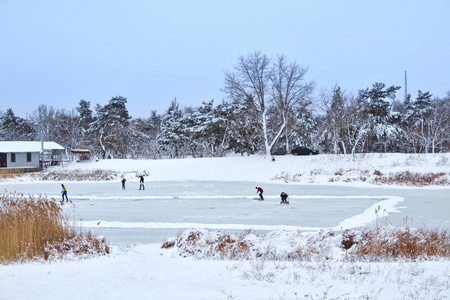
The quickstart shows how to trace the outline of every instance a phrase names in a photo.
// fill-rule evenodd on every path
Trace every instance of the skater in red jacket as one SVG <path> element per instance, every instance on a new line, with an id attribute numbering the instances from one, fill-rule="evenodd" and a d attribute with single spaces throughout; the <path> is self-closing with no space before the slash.
<path id="1" fill-rule="evenodd" d="M 257 193 L 259 193 L 260 199 L 260 200 L 264 200 L 263 195 L 263 189 L 260 187 L 256 187 Z"/>

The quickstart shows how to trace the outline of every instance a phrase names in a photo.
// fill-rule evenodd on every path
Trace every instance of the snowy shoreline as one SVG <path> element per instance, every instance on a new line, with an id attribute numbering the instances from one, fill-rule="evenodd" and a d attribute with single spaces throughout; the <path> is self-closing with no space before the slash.
<path id="1" fill-rule="evenodd" d="M 343 185 L 380 186 L 387 185 L 374 181 L 378 174 L 392 174 L 398 172 L 407 172 L 423 174 L 432 173 L 443 173 L 443 178 L 450 182 L 450 153 L 428 154 L 370 153 L 372 154 L 344 155 L 321 154 L 316 156 L 275 156 L 275 162 L 264 156 L 255 155 L 251 156 L 236 156 L 213 158 L 189 158 L 150 160 L 140 159 L 119 159 L 79 162 L 71 162 L 62 166 L 52 167 L 44 171 L 43 174 L 57 172 L 66 174 L 75 173 L 91 172 L 96 170 L 111 171 L 111 176 L 106 181 L 126 179 L 132 181 L 136 181 L 139 175 L 144 174 L 147 181 L 250 181 L 266 183 L 275 182 L 285 182 L 303 184 L 336 184 Z M 24 182 L 42 179 L 38 172 L 36 176 L 25 174 L 19 177 L 11 178 L 3 178 L 0 182 Z M 82 181 L 98 181 L 100 178 L 88 178 Z M 68 176 L 67 181 L 77 181 Z M 46 179 L 52 181 L 51 177 Z"/>
<path id="2" fill-rule="evenodd" d="M 74 212 L 66 206 L 67 212 L 83 214 L 86 227 L 97 229 L 124 230 L 125 235 L 151 234 L 151 228 L 159 227 L 202 231 L 206 235 L 214 235 L 216 230 L 228 229 L 247 230 L 253 225 L 258 229 L 274 230 L 264 235 L 258 247 L 281 254 L 285 247 L 293 247 L 314 238 L 314 233 L 305 233 L 300 230 L 340 230 L 367 223 L 402 209 L 406 215 L 419 211 L 425 218 L 446 218 L 448 214 L 448 186 L 415 187 L 367 184 L 375 170 L 388 173 L 408 170 L 412 172 L 444 172 L 450 176 L 450 154 L 420 155 L 388 154 L 368 154 L 353 160 L 348 156 L 319 155 L 303 157 L 277 156 L 275 162 L 261 156 L 164 160 L 111 160 L 76 163 L 50 169 L 71 173 L 98 169 L 115 171 L 118 175 L 106 181 L 68 181 L 69 195 L 76 205 Z M 263 259 L 231 260 L 216 260 L 202 256 L 181 257 L 177 249 L 161 249 L 162 242 L 129 246 L 114 245 L 112 255 L 90 259 L 54 261 L 50 263 L 37 262 L 0 266 L 0 299 L 125 299 L 259 299 L 445 299 L 450 297 L 450 263 L 448 259 L 437 259 L 413 261 L 388 259 L 375 262 L 358 262 L 345 260 L 339 237 L 335 236 L 325 243 L 323 251 L 330 251 L 330 258 L 313 255 L 306 259 L 280 261 Z M 30 175 L 0 180 L 0 186 L 58 197 L 59 180 L 41 181 Z M 262 203 L 251 200 L 255 182 L 264 185 L 268 199 Z M 281 188 L 292 190 L 290 207 L 279 207 L 279 192 Z M 284 180 L 272 180 L 282 172 L 301 175 L 299 181 L 286 184 Z M 138 177 L 140 173 L 146 173 L 146 193 L 138 190 Z M 127 177 L 127 191 L 120 190 L 121 175 Z M 334 226 L 308 226 L 319 219 Z M 373 213 L 379 205 L 384 207 L 378 214 Z M 367 176 L 366 181 L 357 180 L 363 173 Z M 431 194 L 432 198 L 420 200 L 424 195 Z M 332 206 L 340 203 L 346 203 L 344 207 Z M 214 230 L 201 229 L 208 226 Z"/>

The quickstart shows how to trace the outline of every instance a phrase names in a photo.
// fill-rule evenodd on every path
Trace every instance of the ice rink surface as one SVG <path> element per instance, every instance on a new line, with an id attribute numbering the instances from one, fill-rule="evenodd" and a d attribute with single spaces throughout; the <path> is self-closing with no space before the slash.
<path id="1" fill-rule="evenodd" d="M 350 187 L 341 186 L 284 184 L 263 184 L 265 201 L 258 201 L 255 188 L 258 183 L 243 181 L 236 182 L 220 181 L 150 181 L 145 184 L 146 190 L 139 190 L 138 182 L 127 182 L 126 189 L 122 190 L 120 182 L 65 182 L 72 204 L 64 204 L 63 208 L 69 220 L 74 220 L 95 233 L 103 236 L 114 245 L 130 245 L 162 242 L 166 238 L 175 236 L 183 229 L 194 227 L 236 232 L 243 230 L 264 231 L 280 229 L 285 230 L 316 231 L 323 228 L 344 229 L 361 226 L 370 227 L 382 222 L 389 222 L 395 225 L 408 225 L 412 227 L 418 227 L 450 229 L 448 205 L 450 200 L 448 189 L 430 188 Z M 25 183 L 1 183 L 0 188 L 12 192 L 36 195 L 41 194 L 60 201 L 60 182 L 27 182 Z M 279 194 L 283 191 L 289 194 L 290 205 L 280 204 Z"/>

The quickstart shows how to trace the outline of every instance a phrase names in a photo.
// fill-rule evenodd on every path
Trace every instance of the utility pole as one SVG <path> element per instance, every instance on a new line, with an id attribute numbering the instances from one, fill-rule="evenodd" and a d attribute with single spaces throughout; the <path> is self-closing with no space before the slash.
<path id="1" fill-rule="evenodd" d="M 44 169 L 44 145 L 43 132 L 41 129 L 41 168 Z"/>
<path id="2" fill-rule="evenodd" d="M 405 100 L 407 97 L 407 71 L 405 71 Z"/>

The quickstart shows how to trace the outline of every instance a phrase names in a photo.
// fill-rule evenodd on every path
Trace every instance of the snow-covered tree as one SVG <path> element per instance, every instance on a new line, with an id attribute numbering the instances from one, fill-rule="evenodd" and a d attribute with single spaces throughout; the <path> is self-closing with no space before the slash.
<path id="1" fill-rule="evenodd" d="M 159 133 L 161 121 L 161 117 L 156 111 L 152 111 L 149 118 L 142 118 L 132 119 L 128 129 L 130 138 L 129 143 L 129 154 L 132 158 L 143 157 L 151 157 L 155 159 L 159 157 L 159 147 L 157 143 L 156 138 Z"/>
<path id="2" fill-rule="evenodd" d="M 78 144 L 81 147 L 93 148 L 92 145 L 96 143 L 96 138 L 89 129 L 90 129 L 91 125 L 94 121 L 93 111 L 90 107 L 90 102 L 85 100 L 80 100 L 78 105 L 75 109 L 78 113 L 81 136 Z"/>
<path id="3" fill-rule="evenodd" d="M 255 114 L 250 112 L 252 109 L 252 100 L 249 100 L 243 103 L 235 103 L 233 104 L 225 102 L 220 106 L 221 114 L 227 116 L 226 121 L 226 129 L 221 148 L 233 151 L 242 155 L 245 154 L 253 154 L 261 149 L 264 144 L 260 131 L 258 119 Z"/>
<path id="4" fill-rule="evenodd" d="M 143 149 L 142 155 L 146 155 L 148 157 L 156 158 L 160 157 L 160 153 L 158 144 L 156 139 L 160 131 L 162 116 L 155 111 L 157 110 L 152 110 L 149 117 L 143 125 L 145 126 L 140 129 L 141 135 L 145 135 L 144 143 L 141 143 L 140 147 Z"/>
<path id="5" fill-rule="evenodd" d="M 9 108 L 0 117 L 0 140 L 7 141 L 32 141 L 35 137 L 35 131 L 31 124 L 24 119 L 16 116 L 11 108 Z"/>
<path id="6" fill-rule="evenodd" d="M 184 125 L 186 141 L 192 156 L 211 156 L 216 154 L 217 149 L 221 149 L 219 147 L 225 132 L 225 120 L 214 107 L 214 101 L 212 100 L 208 102 L 203 102 L 199 107 L 190 109 L 191 110 L 185 112 L 182 119 Z"/>
<path id="7" fill-rule="evenodd" d="M 391 107 L 388 99 L 394 99 L 396 91 L 401 88 L 398 86 L 393 86 L 386 88 L 385 83 L 374 83 L 371 89 L 360 90 L 357 100 L 358 100 L 359 116 L 362 120 L 364 127 L 367 127 L 367 136 L 365 141 L 367 142 L 367 149 L 370 151 L 374 151 L 387 150 L 387 144 L 392 141 L 393 141 L 400 131 L 399 127 L 391 122 Z"/>
<path id="8" fill-rule="evenodd" d="M 80 125 L 80 118 L 77 112 L 73 109 L 70 113 L 63 110 L 57 110 L 55 115 L 58 132 L 58 137 L 53 141 L 56 141 L 65 147 L 71 149 L 76 149 L 81 147 L 79 146 L 85 145 L 83 139 L 83 131 Z"/>
<path id="9" fill-rule="evenodd" d="M 182 112 L 175 98 L 172 102 L 166 113 L 162 118 L 160 132 L 157 137 L 157 141 L 159 145 L 161 150 L 165 152 L 171 157 L 178 157 L 182 155 L 182 152 L 186 142 L 185 137 L 183 133 L 185 130 L 184 125 L 181 121 L 182 117 Z"/>
<path id="10" fill-rule="evenodd" d="M 348 109 L 348 99 L 346 94 L 341 89 L 341 87 L 336 85 L 330 94 L 325 91 L 322 92 L 322 107 L 324 112 L 324 116 L 322 126 L 321 142 L 328 150 L 329 146 L 335 154 L 342 151 L 345 155 L 347 152 L 347 142 L 349 141 L 348 134 L 348 128 L 350 125 L 350 113 Z"/>
<path id="11" fill-rule="evenodd" d="M 448 101 L 439 99 L 431 99 L 432 95 L 428 92 L 423 93 L 420 89 L 416 99 L 408 104 L 406 108 L 405 129 L 406 134 L 411 144 L 413 144 L 415 152 L 430 152 L 435 153 L 437 147 L 444 145 L 448 139 L 450 128 L 449 120 Z"/>
<path id="12" fill-rule="evenodd" d="M 127 99 L 121 96 L 111 98 L 107 105 L 104 106 L 96 105 L 96 116 L 94 122 L 91 124 L 90 131 L 96 134 L 97 140 L 100 146 L 102 158 L 104 158 L 117 156 L 124 157 L 128 151 L 128 139 L 129 137 L 127 129 L 131 118 L 126 107 Z"/>

